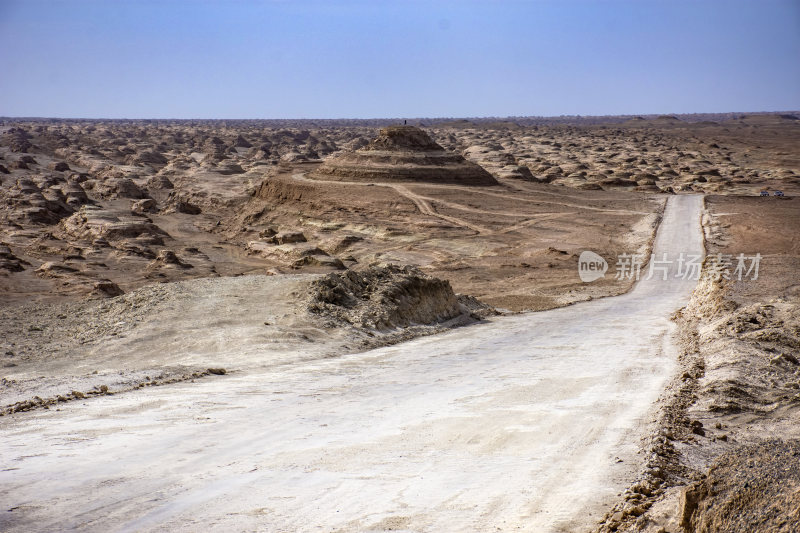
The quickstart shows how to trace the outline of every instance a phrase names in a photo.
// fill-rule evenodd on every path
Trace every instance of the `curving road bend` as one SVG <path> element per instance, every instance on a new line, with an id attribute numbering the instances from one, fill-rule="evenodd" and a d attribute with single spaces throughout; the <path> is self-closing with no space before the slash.
<path id="1" fill-rule="evenodd" d="M 695 282 L 671 276 L 641 281 L 627 294 L 549 311 L 496 319 L 491 322 L 364 353 L 250 371 L 215 379 L 99 398 L 83 405 L 65 403 L 60 412 L 40 411 L 0 421 L 0 531 L 50 531 L 76 528 L 91 531 L 384 531 L 575 531 L 592 527 L 634 474 L 640 438 L 645 434 L 658 397 L 676 366 L 670 314 L 686 303 Z M 671 196 L 653 247 L 656 255 L 703 254 L 700 196 Z"/>

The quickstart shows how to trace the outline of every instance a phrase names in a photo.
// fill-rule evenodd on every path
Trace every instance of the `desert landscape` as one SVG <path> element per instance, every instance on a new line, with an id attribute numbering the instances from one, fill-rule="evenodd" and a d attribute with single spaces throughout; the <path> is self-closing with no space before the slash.
<path id="1" fill-rule="evenodd" d="M 380 0 L 118 0 L 1 0 L 0 5 L 0 486 L 0 532 L 337 533 L 800 533 L 800 49 L 800 4 L 797 0 L 668 2 L 652 0 Z"/>
<path id="2" fill-rule="evenodd" d="M 368 121 L 148 121 L 3 119 L 0 137 L 2 343 L 3 531 L 48 531 L 56 529 L 175 530 L 487 531 L 792 531 L 798 522 L 800 327 L 799 319 L 800 119 L 792 113 L 719 116 L 608 117 L 567 123 L 548 119 Z M 669 275 L 644 277 L 650 256 L 705 255 L 699 281 Z M 716 260 L 761 254 L 757 279 L 714 276 Z M 580 254 L 587 249 L 609 260 L 609 275 L 587 284 L 578 275 Z M 614 276 L 615 259 L 625 254 L 642 256 L 642 278 Z"/>

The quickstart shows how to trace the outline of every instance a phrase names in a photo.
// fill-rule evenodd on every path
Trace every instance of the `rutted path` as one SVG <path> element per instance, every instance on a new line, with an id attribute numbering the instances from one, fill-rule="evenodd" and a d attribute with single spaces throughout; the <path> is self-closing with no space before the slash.
<path id="1" fill-rule="evenodd" d="M 431 204 L 429 199 L 414 193 L 406 187 L 398 184 L 377 182 L 372 185 L 390 188 L 411 201 L 423 215 L 435 217 L 455 225 L 465 227 L 474 231 L 480 234 L 485 234 L 492 233 L 492 230 L 469 222 L 458 218 L 441 214 L 436 211 Z M 305 177 L 303 172 L 292 175 L 292 179 L 313 183 L 317 183 L 325 180 L 311 180 Z M 363 183 L 343 181 L 336 181 L 335 184 L 363 185 Z"/>
<path id="2" fill-rule="evenodd" d="M 639 282 L 630 293 L 545 312 L 508 317 L 387 348 L 332 359 L 298 362 L 203 382 L 151 389 L 139 394 L 122 394 L 1 421 L 0 529 L 21 531 L 84 530 L 177 530 L 354 531 L 395 529 L 415 531 L 574 531 L 593 525 L 632 477 L 638 463 L 637 449 L 659 394 L 676 365 L 669 314 L 686 302 L 695 282 L 672 277 L 666 281 L 656 278 Z M 672 196 L 653 247 L 656 254 L 703 253 L 699 196 Z M 235 354 L 235 343 L 224 348 Z"/>
<path id="3" fill-rule="evenodd" d="M 543 220 L 570 216 L 574 212 L 537 213 L 518 213 L 505 211 L 499 215 L 505 217 L 517 217 L 527 219 L 497 231 L 466 221 L 460 218 L 442 214 L 436 211 L 433 204 L 437 203 L 450 208 L 468 212 L 498 215 L 493 212 L 479 209 L 448 201 L 428 197 L 415 193 L 403 185 L 392 183 L 384 183 L 376 182 L 371 185 L 390 188 L 411 201 L 423 215 L 435 217 L 455 225 L 465 227 L 481 234 L 508 233 Z M 537 199 L 536 200 L 520 198 L 512 195 L 451 185 L 443 185 L 449 190 L 461 189 L 469 192 L 517 201 L 539 204 L 548 204 L 572 207 L 582 210 L 609 212 L 616 212 L 624 214 L 649 214 L 637 211 L 601 208 Z M 292 179 L 312 183 L 318 183 L 324 180 L 306 178 L 303 172 L 292 174 Z M 364 185 L 360 182 L 336 181 L 330 183 L 357 185 Z M 430 187 L 436 186 L 425 184 Z"/>

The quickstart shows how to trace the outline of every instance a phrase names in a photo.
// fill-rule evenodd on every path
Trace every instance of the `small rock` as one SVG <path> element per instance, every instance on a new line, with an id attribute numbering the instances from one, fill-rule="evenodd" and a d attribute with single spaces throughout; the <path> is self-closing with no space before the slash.
<path id="1" fill-rule="evenodd" d="M 35 272 L 42 277 L 57 277 L 61 275 L 73 273 L 78 271 L 78 269 L 68 265 L 50 261 L 42 264 Z"/>
<path id="2" fill-rule="evenodd" d="M 95 283 L 93 287 L 94 291 L 98 294 L 102 296 L 109 297 L 113 297 L 118 296 L 124 294 L 124 291 L 115 283 L 109 280 L 102 280 Z"/>
<path id="3" fill-rule="evenodd" d="M 628 510 L 629 515 L 637 517 L 642 515 L 645 511 L 641 505 L 636 505 Z"/>
<path id="4" fill-rule="evenodd" d="M 49 165 L 49 168 L 56 171 L 69 171 L 70 169 L 69 165 L 65 162 L 61 161 L 62 162 L 56 162 Z"/>
<path id="5" fill-rule="evenodd" d="M 198 215 L 202 212 L 201 208 L 195 205 L 183 200 L 177 200 L 174 205 L 174 207 L 177 212 L 192 215 Z"/>
<path id="6" fill-rule="evenodd" d="M 132 203 L 131 209 L 132 213 L 142 215 L 146 213 L 152 213 L 156 212 L 156 201 L 150 198 L 144 198 L 146 199 L 137 200 Z"/>
<path id="7" fill-rule="evenodd" d="M 172 250 L 162 250 L 158 252 L 156 259 L 149 264 L 149 268 L 157 268 L 166 265 L 174 265 L 183 269 L 190 269 L 194 267 L 191 264 L 183 262 Z"/>
<path id="8" fill-rule="evenodd" d="M 225 368 L 208 368 L 207 371 L 209 374 L 218 375 L 224 375 L 227 373 Z"/>
<path id="9" fill-rule="evenodd" d="M 289 231 L 287 232 L 281 232 L 274 235 L 271 240 L 276 244 L 288 244 L 293 243 L 308 242 L 305 236 L 302 232 L 294 231 Z"/>

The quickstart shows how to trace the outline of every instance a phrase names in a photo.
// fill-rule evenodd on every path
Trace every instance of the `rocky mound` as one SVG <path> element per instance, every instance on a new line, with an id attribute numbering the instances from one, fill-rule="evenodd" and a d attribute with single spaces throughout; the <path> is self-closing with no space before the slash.
<path id="1" fill-rule="evenodd" d="M 772 441 L 757 445 L 742 447 L 717 459 L 703 479 L 686 489 L 682 510 L 682 524 L 687 532 L 699 533 L 714 532 L 723 533 L 767 531 L 778 533 L 795 531 L 800 521 L 800 441 Z"/>
<path id="2" fill-rule="evenodd" d="M 349 270 L 341 273 L 331 273 L 313 282 L 311 286 L 311 296 L 308 308 L 310 312 L 359 327 L 383 330 L 393 328 L 440 323 L 461 317 L 469 319 L 490 313 L 492 309 L 472 298 L 460 297 L 454 293 L 448 281 L 428 276 L 415 267 L 388 265 L 379 267 L 371 267 L 362 271 Z"/>
<path id="3" fill-rule="evenodd" d="M 458 154 L 447 152 L 424 131 L 412 126 L 391 126 L 380 130 L 379 136 L 360 149 L 341 153 L 330 158 L 317 169 L 308 176 L 312 178 L 330 180 L 376 182 L 392 182 L 403 181 L 469 185 L 496 185 L 497 181 L 485 170 L 478 165 L 468 161 Z"/>

